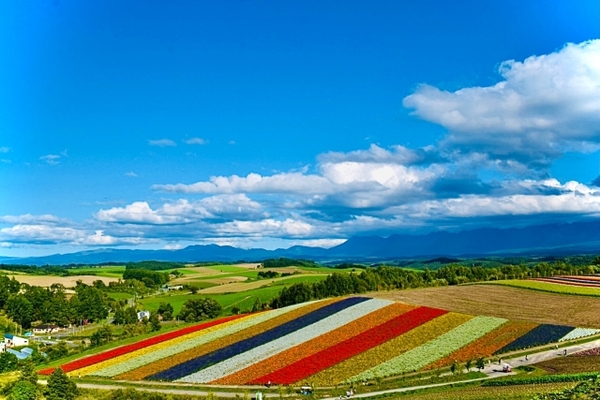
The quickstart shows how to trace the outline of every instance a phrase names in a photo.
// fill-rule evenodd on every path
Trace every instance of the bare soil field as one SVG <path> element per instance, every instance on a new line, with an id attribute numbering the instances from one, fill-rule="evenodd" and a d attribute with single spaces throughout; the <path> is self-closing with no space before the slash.
<path id="1" fill-rule="evenodd" d="M 54 276 L 19 275 L 9 275 L 9 277 L 13 277 L 18 281 L 22 283 L 26 283 L 33 286 L 49 287 L 53 284 L 58 283 L 68 288 L 76 286 L 76 282 L 79 280 L 88 285 L 92 285 L 93 281 L 100 280 L 107 284 L 110 282 L 115 282 L 119 280 L 117 278 L 113 278 L 90 275 L 84 275 L 64 277 Z"/>
<path id="2" fill-rule="evenodd" d="M 600 298 L 564 295 L 496 285 L 466 285 L 464 286 L 454 286 L 369 293 L 374 297 L 398 301 L 413 304 L 424 305 L 474 315 L 485 315 L 517 320 L 594 328 L 600 328 Z"/>
<path id="3" fill-rule="evenodd" d="M 229 276 L 231 277 L 219 278 L 207 279 L 203 280 L 206 282 L 213 283 L 219 285 L 231 283 L 242 282 L 243 282 L 249 279 L 247 277 L 239 276 Z"/>

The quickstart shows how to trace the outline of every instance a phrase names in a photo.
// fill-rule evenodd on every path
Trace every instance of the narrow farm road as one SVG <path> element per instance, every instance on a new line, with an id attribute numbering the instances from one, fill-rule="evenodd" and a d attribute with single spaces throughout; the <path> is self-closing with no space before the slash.
<path id="1" fill-rule="evenodd" d="M 544 361 L 572 354 L 581 351 L 600 347 L 600 339 L 575 345 L 567 346 L 556 349 L 552 349 L 535 353 L 533 353 L 514 358 L 508 358 L 502 362 L 507 363 L 513 367 L 518 367 L 518 366 L 535 364 Z"/>

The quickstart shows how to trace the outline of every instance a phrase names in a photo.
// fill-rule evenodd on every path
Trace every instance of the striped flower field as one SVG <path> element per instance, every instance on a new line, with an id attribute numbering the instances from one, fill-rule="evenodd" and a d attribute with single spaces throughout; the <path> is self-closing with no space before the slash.
<path id="1" fill-rule="evenodd" d="M 291 384 L 309 382 L 316 385 L 331 385 L 447 366 L 454 361 L 461 361 L 596 334 L 598 330 L 512 321 L 499 318 L 466 315 L 428 307 L 415 306 L 365 297 L 347 297 L 310 302 L 255 314 L 230 317 L 191 326 L 64 364 L 60 367 L 71 376 L 96 376 L 127 380 L 150 380 L 233 385 L 272 383 L 277 384 Z M 53 369 L 45 369 L 41 374 L 50 374 Z"/>

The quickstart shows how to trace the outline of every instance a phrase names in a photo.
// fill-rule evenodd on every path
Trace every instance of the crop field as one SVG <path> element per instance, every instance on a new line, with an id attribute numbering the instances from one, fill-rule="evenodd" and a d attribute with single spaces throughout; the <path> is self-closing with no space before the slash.
<path id="1" fill-rule="evenodd" d="M 447 309 L 452 311 L 475 315 L 487 315 L 514 320 L 519 320 L 531 322 L 596 328 L 600 328 L 600 298 L 588 296 L 568 296 L 559 294 L 543 292 L 499 285 L 477 284 L 471 285 L 452 286 L 385 292 L 375 292 L 368 294 L 374 297 Z"/>
<path id="2" fill-rule="evenodd" d="M 347 297 L 310 302 L 253 314 L 236 315 L 190 326 L 146 339 L 64 364 L 63 370 L 73 376 L 93 376 L 133 381 L 144 380 L 190 383 L 235 385 L 272 383 L 289 385 L 310 382 L 318 386 L 331 386 L 346 382 L 357 382 L 428 369 L 432 365 L 446 366 L 453 361 L 463 361 L 464 357 L 486 357 L 499 352 L 557 342 L 573 332 L 580 335 L 586 332 L 573 327 L 531 323 L 526 324 L 495 317 L 468 315 L 425 306 L 417 306 L 369 297 Z M 46 369 L 41 374 L 51 373 L 51 369 Z M 468 354 L 463 352 L 463 348 L 470 348 Z"/>
<path id="3" fill-rule="evenodd" d="M 6 275 L 10 278 L 14 277 L 18 281 L 22 283 L 26 283 L 34 286 L 49 287 L 53 284 L 58 283 L 68 288 L 75 287 L 78 280 L 79 280 L 88 285 L 92 285 L 93 282 L 97 280 L 102 280 L 106 285 L 107 283 L 119 280 L 116 278 L 111 278 L 102 276 L 86 275 L 68 276 L 68 277 L 44 275 L 24 275 L 18 274 Z"/>
<path id="4" fill-rule="evenodd" d="M 561 357 L 535 364 L 534 366 L 541 368 L 552 374 L 557 374 L 576 373 L 600 371 L 600 356 L 589 356 L 585 357 Z"/>
<path id="5" fill-rule="evenodd" d="M 564 283 L 566 282 L 547 278 L 541 279 L 529 280 L 504 280 L 489 282 L 486 284 L 503 285 L 553 293 L 573 295 L 592 296 L 596 296 L 600 297 L 600 281 L 598 285 L 590 286 L 581 286 L 570 283 Z"/>
<path id="6" fill-rule="evenodd" d="M 530 385 L 521 385 L 498 387 L 473 387 L 467 388 L 445 389 L 439 392 L 418 394 L 412 393 L 408 393 L 406 397 L 399 394 L 395 398 L 408 398 L 416 400 L 503 400 L 507 399 L 516 400 L 530 400 L 534 395 L 551 393 L 574 387 L 578 383 L 565 383 L 536 384 Z"/>

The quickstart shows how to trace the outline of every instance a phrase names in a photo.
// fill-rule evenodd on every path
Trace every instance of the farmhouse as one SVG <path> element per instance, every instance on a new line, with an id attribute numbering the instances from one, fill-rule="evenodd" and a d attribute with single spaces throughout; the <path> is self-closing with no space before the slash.
<path id="1" fill-rule="evenodd" d="M 21 337 L 10 334 L 5 334 L 4 336 L 4 340 L 7 348 L 14 347 L 25 346 L 29 345 L 29 340 Z"/>
<path id="2" fill-rule="evenodd" d="M 137 313 L 137 317 L 139 321 L 142 321 L 144 318 L 149 319 L 150 317 L 150 312 L 148 311 L 140 311 Z"/>
<path id="3" fill-rule="evenodd" d="M 50 325 L 44 324 L 33 328 L 33 333 L 39 335 L 50 334 L 58 332 L 60 328 L 58 326 L 54 325 Z"/>

